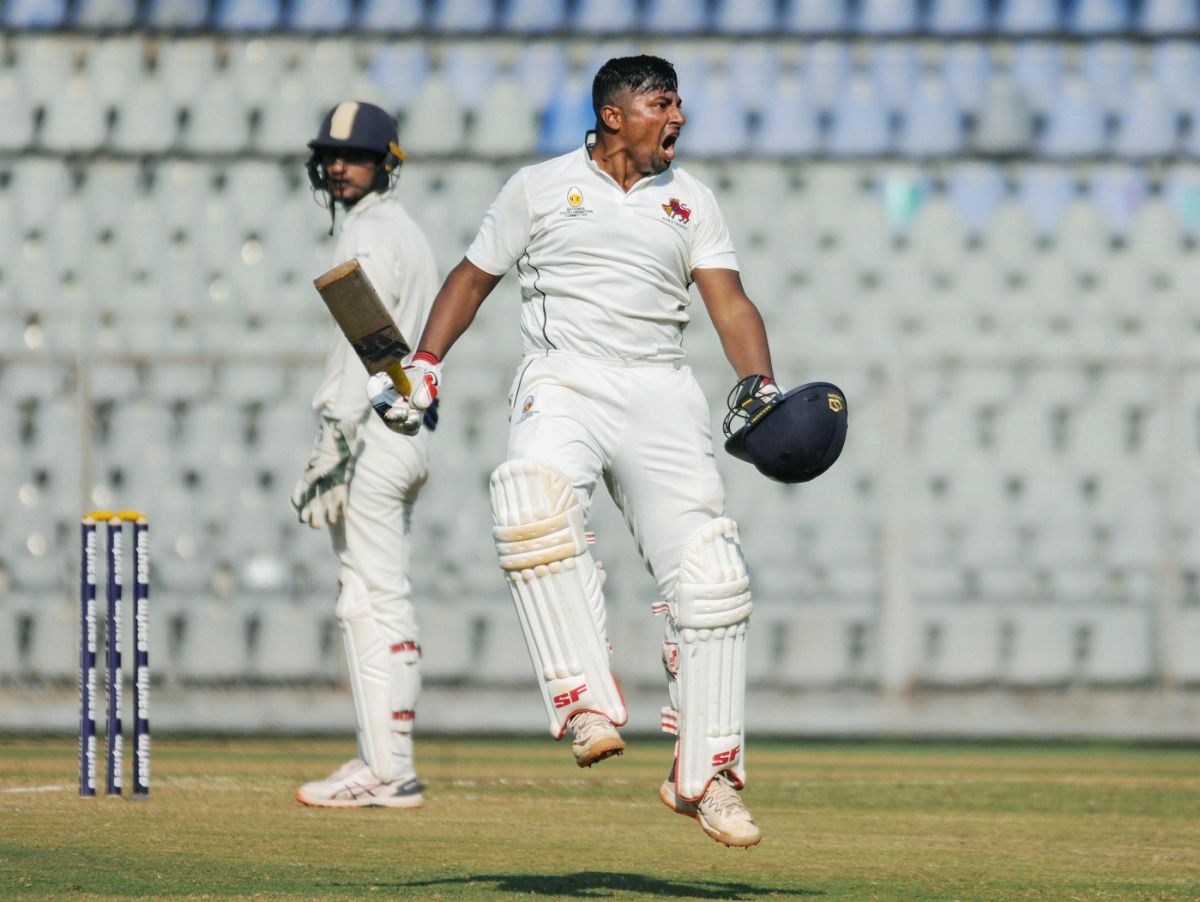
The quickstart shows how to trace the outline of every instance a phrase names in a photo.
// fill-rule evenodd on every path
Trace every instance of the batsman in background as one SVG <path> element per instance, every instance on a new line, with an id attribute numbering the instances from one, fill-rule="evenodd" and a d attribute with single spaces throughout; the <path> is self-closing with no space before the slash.
<path id="1" fill-rule="evenodd" d="M 677 735 L 675 759 L 659 797 L 671 810 L 696 818 L 709 836 L 729 846 L 754 846 L 762 835 L 739 795 L 745 783 L 743 724 L 747 628 L 752 602 L 737 525 L 725 515 L 723 486 L 715 464 L 708 405 L 684 358 L 681 335 L 688 320 L 689 286 L 695 281 L 746 400 L 778 396 L 762 317 L 742 288 L 732 240 L 711 191 L 685 171 L 671 168 L 684 119 L 673 65 L 645 55 L 608 60 L 592 82 L 596 125 L 578 150 L 516 172 L 496 198 L 467 254 L 445 280 L 410 365 L 411 398 L 389 389 L 388 376 L 372 376 L 376 410 L 399 426 L 433 402 L 441 388 L 442 359 L 506 271 L 516 265 L 522 289 L 521 320 L 524 356 L 511 390 L 511 421 L 507 460 L 491 476 L 491 494 L 500 567 L 505 571 L 556 739 L 573 729 L 572 751 L 581 767 L 624 751 L 617 727 L 627 722 L 626 706 L 610 668 L 601 583 L 583 532 L 591 501 L 601 478 L 624 516 L 664 601 L 667 624 L 663 654 L 672 704 L 664 711 L 663 728 Z"/>
<path id="2" fill-rule="evenodd" d="M 413 506 L 427 475 L 427 438 L 419 411 L 393 431 L 368 413 L 365 367 L 336 328 L 327 354 L 324 377 L 312 403 L 322 420 L 308 466 L 290 497 L 301 521 L 316 529 L 327 523 L 340 566 L 336 616 L 343 636 L 357 720 L 358 755 L 327 778 L 300 786 L 296 799 L 310 806 L 418 808 L 424 801 L 414 768 L 412 738 L 414 709 L 420 689 L 420 649 L 408 575 L 410 525 Z M 346 101 L 331 109 L 309 147 L 308 173 L 314 191 L 323 194 L 334 220 L 338 205 L 344 210 L 334 261 L 358 260 L 404 335 L 419 335 L 438 285 L 434 257 L 428 241 L 391 190 L 402 158 L 396 124 L 385 111 L 371 104 Z"/>

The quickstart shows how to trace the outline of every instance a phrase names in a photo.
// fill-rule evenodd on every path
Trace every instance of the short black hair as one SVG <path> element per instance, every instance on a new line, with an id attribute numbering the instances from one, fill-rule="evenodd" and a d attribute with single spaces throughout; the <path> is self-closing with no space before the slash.
<path id="1" fill-rule="evenodd" d="M 677 91 L 677 76 L 673 65 L 667 60 L 651 55 L 611 58 L 597 71 L 593 81 L 592 92 L 593 109 L 598 122 L 601 108 L 613 102 L 619 94 L 627 90 L 633 93 L 642 93 L 654 91 Z"/>

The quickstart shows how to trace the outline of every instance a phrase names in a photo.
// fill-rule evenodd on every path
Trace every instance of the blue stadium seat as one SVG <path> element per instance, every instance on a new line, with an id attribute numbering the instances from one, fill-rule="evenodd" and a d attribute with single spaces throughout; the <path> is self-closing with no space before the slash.
<path id="1" fill-rule="evenodd" d="M 1011 74 L 1023 91 L 1033 109 L 1040 113 L 1047 112 L 1057 91 L 1064 72 L 1063 45 L 1045 41 L 1027 41 L 1019 44 L 1014 48 L 1010 69 Z"/>
<path id="2" fill-rule="evenodd" d="M 760 112 L 766 104 L 766 99 L 779 79 L 779 59 L 775 48 L 767 44 L 750 44 L 731 54 L 728 64 L 728 74 L 735 91 L 745 107 Z"/>
<path id="3" fill-rule="evenodd" d="M 889 35 L 910 33 L 916 30 L 918 23 L 918 10 L 916 0 L 861 0 L 854 24 L 856 30 L 865 34 L 880 35 Z"/>
<path id="4" fill-rule="evenodd" d="M 748 122 L 746 113 L 727 78 L 709 78 L 695 85 L 689 93 L 693 99 L 689 105 L 688 121 L 680 139 L 681 152 L 687 156 L 700 155 L 730 156 L 748 150 Z"/>
<path id="5" fill-rule="evenodd" d="M 1190 108 L 1188 117 L 1189 125 L 1184 139 L 1183 150 L 1188 157 L 1195 158 L 1200 158 L 1200 102 L 1194 102 Z"/>
<path id="6" fill-rule="evenodd" d="M 962 223 L 968 236 L 976 237 L 983 235 L 992 217 L 1003 201 L 1007 192 L 1003 171 L 997 165 L 990 163 L 967 163 L 957 165 L 952 169 L 947 180 L 946 195 Z"/>
<path id="7" fill-rule="evenodd" d="M 641 23 L 641 29 L 651 34 L 662 33 L 688 33 L 705 31 L 708 26 L 705 4 L 689 0 L 646 0 Z"/>
<path id="8" fill-rule="evenodd" d="M 769 155 L 785 158 L 812 156 L 820 150 L 821 134 L 818 109 L 810 100 L 802 79 L 788 79 L 777 80 L 763 107 L 756 146 Z"/>
<path id="9" fill-rule="evenodd" d="M 225 31 L 262 31 L 277 27 L 280 22 L 280 0 L 217 0 L 213 15 L 214 29 Z"/>
<path id="10" fill-rule="evenodd" d="M 502 9 L 498 25 L 500 32 L 539 33 L 560 31 L 566 29 L 567 19 L 566 0 L 507 0 Z"/>
<path id="11" fill-rule="evenodd" d="M 356 22 L 356 28 L 369 32 L 408 32 L 420 29 L 424 18 L 424 0 L 363 0 Z"/>
<path id="12" fill-rule="evenodd" d="M 1077 157 L 1098 155 L 1106 149 L 1107 141 L 1105 114 L 1086 81 L 1076 76 L 1064 81 L 1050 108 L 1045 129 L 1038 142 L 1038 149 L 1041 154 L 1052 157 Z"/>
<path id="13" fill-rule="evenodd" d="M 582 79 L 569 79 L 560 84 L 559 89 L 551 99 L 543 115 L 538 141 L 538 152 L 546 154 L 560 154 L 581 146 L 586 132 L 594 125 L 595 119 L 592 107 L 590 84 Z"/>
<path id="14" fill-rule="evenodd" d="M 406 42 L 385 44 L 379 47 L 371 58 L 368 67 L 370 79 L 388 99 L 390 108 L 398 109 L 407 107 L 419 90 L 430 70 L 428 55 L 423 43 Z M 403 134 L 400 141 L 403 145 Z"/>
<path id="15" fill-rule="evenodd" d="M 147 27 L 156 29 L 189 30 L 202 28 L 208 22 L 209 8 L 209 0 L 149 0 L 142 14 L 142 21 Z"/>
<path id="16" fill-rule="evenodd" d="M 903 113 L 897 149 L 903 156 L 925 158 L 949 156 L 960 152 L 964 145 L 963 120 L 961 111 L 950 95 L 946 83 L 936 76 L 921 79 Z"/>
<path id="17" fill-rule="evenodd" d="M 5 27 L 16 29 L 48 29 L 60 27 L 64 21 L 66 10 L 66 0 L 11 0 L 5 5 L 3 20 Z"/>
<path id="18" fill-rule="evenodd" d="M 1111 233 L 1123 236 L 1129 233 L 1137 220 L 1138 214 L 1150 195 L 1150 189 L 1144 170 L 1139 166 L 1128 163 L 1117 163 L 1102 166 L 1093 172 L 1090 185 L 1091 200 L 1100 213 Z"/>
<path id="19" fill-rule="evenodd" d="M 1073 0 L 1067 15 L 1067 27 L 1070 32 L 1084 35 L 1115 34 L 1125 31 L 1130 23 L 1130 0 Z"/>
<path id="20" fill-rule="evenodd" d="M 558 86 L 566 79 L 569 69 L 566 52 L 560 44 L 553 42 L 538 42 L 525 47 L 515 62 L 514 73 L 520 82 L 524 91 L 536 108 L 542 111 Z"/>
<path id="21" fill-rule="evenodd" d="M 781 28 L 783 32 L 803 35 L 845 32 L 849 29 L 849 17 L 848 4 L 835 0 L 787 0 L 781 22 Z"/>
<path id="22" fill-rule="evenodd" d="M 891 112 L 908 105 L 916 87 L 921 66 L 914 43 L 906 42 L 882 42 L 875 45 L 872 49 L 868 65 L 870 75 L 874 80 L 879 96 Z"/>
<path id="23" fill-rule="evenodd" d="M 820 41 L 810 47 L 803 60 L 803 78 L 812 103 L 823 111 L 831 111 L 841 98 L 854 67 L 849 44 L 837 41 Z"/>
<path id="24" fill-rule="evenodd" d="M 1125 106 L 1121 111 L 1113 147 L 1116 154 L 1124 158 L 1142 159 L 1168 156 L 1177 152 L 1179 146 L 1178 123 L 1176 114 L 1164 90 L 1156 81 L 1146 78 L 1136 80 L 1128 94 Z"/>
<path id="25" fill-rule="evenodd" d="M 1079 71 L 1088 82 L 1094 96 L 1106 113 L 1113 113 L 1125 106 L 1131 84 L 1135 79 L 1137 64 L 1134 46 L 1127 41 L 1099 41 L 1090 43 L 1083 48 L 1079 63 Z"/>
<path id="26" fill-rule="evenodd" d="M 1149 34 L 1179 34 L 1194 31 L 1200 27 L 1200 8 L 1195 0 L 1144 0 L 1136 25 L 1137 30 Z"/>
<path id="27" fill-rule="evenodd" d="M 831 153 L 838 156 L 874 156 L 886 154 L 891 150 L 889 115 L 873 80 L 864 76 L 854 76 L 848 83 L 837 106 L 829 137 L 828 148 Z"/>
<path id="28" fill-rule="evenodd" d="M 572 30 L 582 33 L 611 33 L 633 31 L 638 28 L 638 0 L 577 0 L 571 23 Z"/>
<path id="29" fill-rule="evenodd" d="M 1001 0 L 998 10 L 996 24 L 999 31 L 1004 33 L 1021 34 L 1050 33 L 1058 30 L 1060 25 L 1057 0 Z"/>
<path id="30" fill-rule="evenodd" d="M 716 32 L 726 34 L 773 34 L 777 26 L 777 10 L 775 0 L 717 0 L 713 15 L 713 27 Z"/>
<path id="31" fill-rule="evenodd" d="M 941 64 L 938 70 L 953 98 L 964 111 L 972 113 L 978 112 L 983 106 L 992 72 L 991 55 L 986 45 L 968 41 L 957 41 L 946 45 L 943 52 Z"/>
<path id="32" fill-rule="evenodd" d="M 447 48 L 442 59 L 441 73 L 453 89 L 460 104 L 467 109 L 476 109 L 500 69 L 496 46 L 490 42 L 454 44 Z"/>
<path id="33" fill-rule="evenodd" d="M 1194 98 L 1196 85 L 1200 83 L 1200 45 L 1193 41 L 1168 40 L 1155 43 L 1151 50 L 1150 71 L 1163 87 L 1169 100 L 1178 112 L 1188 108 Z"/>
<path id="34" fill-rule="evenodd" d="M 307 32 L 337 31 L 350 27 L 352 8 L 351 0 L 290 0 L 284 20 L 284 27 L 289 30 Z"/>
<path id="35" fill-rule="evenodd" d="M 139 3 L 135 0 L 80 0 L 75 7 L 70 18 L 71 26 L 82 29 L 97 30 L 127 28 L 134 24 L 137 18 Z"/>
<path id="36" fill-rule="evenodd" d="M 434 0 L 429 16 L 429 28 L 436 32 L 479 32 L 491 29 L 494 24 L 496 10 L 494 0 Z"/>
<path id="37" fill-rule="evenodd" d="M 987 0 L 931 0 L 927 15 L 927 27 L 933 34 L 948 35 L 979 34 L 987 31 L 989 23 L 988 4 Z"/>

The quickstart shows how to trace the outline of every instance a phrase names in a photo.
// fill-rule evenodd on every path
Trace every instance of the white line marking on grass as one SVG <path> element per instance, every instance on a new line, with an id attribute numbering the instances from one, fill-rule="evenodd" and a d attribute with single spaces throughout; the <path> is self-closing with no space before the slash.
<path id="1" fill-rule="evenodd" d="M 55 792 L 62 791 L 65 787 L 58 785 L 42 785 L 44 786 L 22 787 L 13 787 L 0 789 L 0 793 L 10 794 L 27 793 L 36 793 Z"/>

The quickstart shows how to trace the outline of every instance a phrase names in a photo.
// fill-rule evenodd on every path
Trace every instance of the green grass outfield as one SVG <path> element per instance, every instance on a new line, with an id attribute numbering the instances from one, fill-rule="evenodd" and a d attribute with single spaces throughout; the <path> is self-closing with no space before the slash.
<path id="1" fill-rule="evenodd" d="M 634 739 L 626 755 L 580 772 L 567 747 L 548 740 L 418 739 L 419 765 L 429 799 L 424 810 L 316 810 L 294 802 L 296 784 L 326 774 L 353 753 L 348 739 L 155 739 L 152 798 L 142 802 L 77 797 L 75 742 L 61 738 L 0 738 L 0 897 L 103 898 L 708 899 L 999 900 L 1200 899 L 1200 750 L 1088 746 L 759 742 L 751 745 L 749 803 L 766 835 L 760 847 L 741 851 L 717 846 L 692 821 L 669 812 L 655 797 L 671 751 L 665 738 Z"/>

